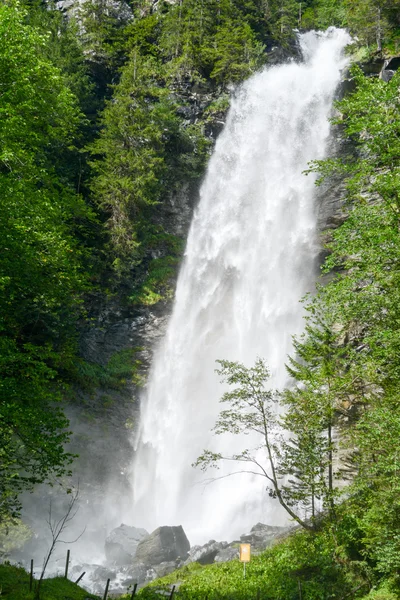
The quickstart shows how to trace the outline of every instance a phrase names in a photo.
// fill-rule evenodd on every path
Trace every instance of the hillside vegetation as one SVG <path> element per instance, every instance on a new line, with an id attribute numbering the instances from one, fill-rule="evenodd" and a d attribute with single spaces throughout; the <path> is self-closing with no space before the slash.
<path id="1" fill-rule="evenodd" d="M 30 575 L 22 568 L 5 564 L 0 564 L 0 595 L 8 600 L 33 600 L 37 599 L 36 590 L 37 582 L 33 579 L 32 589 L 30 592 Z M 43 583 L 40 595 L 40 600 L 72 600 L 99 600 L 99 597 L 88 593 L 87 591 L 63 577 L 56 577 L 51 579 L 46 579 Z"/>
<path id="2" fill-rule="evenodd" d="M 20 512 L 20 494 L 41 482 L 61 483 L 73 467 L 73 457 L 63 449 L 70 436 L 62 405 L 72 384 L 94 384 L 116 375 L 87 363 L 78 355 L 79 332 L 110 299 L 132 310 L 170 298 L 184 240 L 166 227 L 163 212 L 168 197 L 185 185 L 195 192 L 203 174 L 211 148 L 210 128 L 216 115 L 223 115 L 229 103 L 228 89 L 271 61 L 277 45 L 287 57 L 293 50 L 293 28 L 347 26 L 356 37 L 363 60 L 399 53 L 400 0 L 180 0 L 176 2 L 132 0 L 125 12 L 110 9 L 104 0 L 85 1 L 75 17 L 67 21 L 52 3 L 11 0 L 0 5 L 0 184 L 1 190 L 0 253 L 0 524 L 10 523 Z M 346 181 L 348 218 L 330 237 L 323 271 L 331 277 L 306 304 L 308 313 L 305 335 L 296 341 L 296 354 L 287 367 L 297 385 L 280 396 L 287 408 L 286 427 L 292 434 L 280 469 L 293 477 L 292 503 L 309 511 L 315 500 L 322 505 L 324 518 L 314 522 L 313 532 L 301 533 L 254 560 L 244 581 L 238 563 L 199 569 L 192 567 L 175 576 L 183 581 L 179 593 L 183 598 L 256 596 L 259 588 L 264 598 L 362 598 L 376 585 L 384 590 L 368 597 L 384 600 L 400 596 L 400 478 L 398 450 L 400 439 L 400 226 L 400 77 L 398 73 L 388 82 L 366 77 L 356 66 L 352 74 L 355 90 L 338 104 L 337 126 L 346 141 L 347 155 L 313 164 L 323 183 L 339 176 Z M 190 94 L 195 90 L 206 99 L 196 117 L 191 113 Z M 338 479 L 350 484 L 343 500 L 336 485 Z M 344 468 L 334 470 L 339 455 Z M 151 586 L 140 595 L 152 595 Z"/>

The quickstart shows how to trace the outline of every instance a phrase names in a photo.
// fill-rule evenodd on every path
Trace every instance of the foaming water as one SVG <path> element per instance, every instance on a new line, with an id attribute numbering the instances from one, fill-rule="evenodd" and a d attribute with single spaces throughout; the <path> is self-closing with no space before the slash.
<path id="1" fill-rule="evenodd" d="M 220 408 L 219 401 L 223 391 L 215 371 L 216 359 L 238 360 L 250 366 L 258 355 L 265 358 L 271 370 L 271 388 L 279 388 L 286 384 L 285 360 L 291 349 L 291 336 L 302 330 L 302 309 L 299 299 L 312 288 L 315 277 L 316 225 L 314 198 L 314 177 L 303 175 L 309 160 L 325 157 L 329 132 L 329 118 L 333 97 L 346 61 L 342 51 L 351 38 L 342 30 L 332 29 L 323 34 L 312 32 L 299 36 L 305 62 L 300 64 L 292 63 L 263 70 L 239 88 L 233 99 L 225 127 L 217 142 L 201 191 L 200 202 L 193 219 L 177 287 L 173 311 L 165 338 L 156 353 L 146 392 L 142 400 L 142 413 L 133 468 L 134 506 L 131 514 L 135 522 L 151 530 L 159 525 L 182 524 L 192 543 L 225 538 L 232 539 L 258 521 L 279 525 L 284 519 L 275 502 L 269 498 L 262 478 L 241 475 L 224 478 L 210 485 L 201 484 L 205 476 L 190 465 L 205 447 L 224 452 L 237 452 L 235 436 L 214 438 L 210 432 Z M 226 475 L 231 471 L 220 469 L 217 476 Z"/>

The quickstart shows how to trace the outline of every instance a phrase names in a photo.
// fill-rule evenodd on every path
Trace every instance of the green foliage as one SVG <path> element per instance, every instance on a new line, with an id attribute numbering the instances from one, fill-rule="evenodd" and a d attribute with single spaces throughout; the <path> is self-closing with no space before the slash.
<path id="1" fill-rule="evenodd" d="M 48 2 L 45 7 L 40 0 L 28 0 L 22 3 L 26 8 L 25 22 L 42 34 L 45 41 L 42 51 L 48 60 L 61 71 L 67 86 L 79 100 L 81 108 L 86 114 L 94 109 L 94 100 L 93 96 L 94 86 L 89 77 L 89 72 L 79 37 L 79 29 L 78 25 L 73 17 L 66 19 L 62 12 L 57 9 L 54 3 Z"/>
<path id="2" fill-rule="evenodd" d="M 183 568 L 168 576 L 153 582 L 140 591 L 138 597 L 147 600 L 159 598 L 169 590 L 171 585 L 179 582 L 179 590 L 176 595 L 183 600 L 199 599 L 207 597 L 211 599 L 232 598 L 239 600 L 261 597 L 271 600 L 298 599 L 301 587 L 302 597 L 312 600 L 327 600 L 348 595 L 354 598 L 358 596 L 356 591 L 358 587 L 366 589 L 361 577 L 343 566 L 338 555 L 334 536 L 327 531 L 317 535 L 302 533 L 295 534 L 258 556 L 253 556 L 246 569 L 246 578 L 243 577 L 243 565 L 237 560 L 221 564 L 215 564 L 202 567 L 195 563 Z"/>
<path id="3" fill-rule="evenodd" d="M 0 564 L 0 595 L 6 600 L 34 600 L 35 596 L 35 590 L 29 591 L 29 574 L 22 568 L 11 565 L 7 564 Z M 68 580 L 62 577 L 57 577 L 44 580 L 41 587 L 40 600 L 63 600 L 67 598 L 70 600 L 99 600 L 99 597 L 91 594 L 82 588 Z M 35 587 L 36 581 L 33 582 Z"/>
<path id="4" fill-rule="evenodd" d="M 360 148 L 360 159 L 347 160 L 344 164 L 330 163 L 329 170 L 339 166 L 347 177 L 348 192 L 352 205 L 347 222 L 333 234 L 333 242 L 329 245 L 331 252 L 326 263 L 326 270 L 338 269 L 342 272 L 321 293 L 315 304 L 321 301 L 344 331 L 359 329 L 358 341 L 363 340 L 363 346 L 354 355 L 352 360 L 361 365 L 367 379 L 372 378 L 374 383 L 388 390 L 398 382 L 398 336 L 397 332 L 398 306 L 398 286 L 397 277 L 399 257 L 398 223 L 400 186 L 398 177 L 400 152 L 398 134 L 400 123 L 398 116 L 399 100 L 397 90 L 399 78 L 398 73 L 387 85 L 379 80 L 371 81 L 356 71 L 357 92 L 350 98 L 339 104 L 339 109 L 343 111 L 346 133 Z"/>
<path id="5" fill-rule="evenodd" d="M 273 30 L 274 38 L 283 45 L 293 38 L 293 29 L 299 26 L 300 6 L 297 0 L 277 0 L 271 4 L 271 16 L 273 24 Z"/>
<path id="6" fill-rule="evenodd" d="M 363 597 L 361 600 L 396 600 L 398 597 L 398 595 L 388 589 L 387 585 L 383 585 L 385 586 L 380 588 L 376 590 L 372 590 L 368 595 Z"/>
<path id="7" fill-rule="evenodd" d="M 210 77 L 220 83 L 227 81 L 234 82 L 241 81 L 250 75 L 263 65 L 265 58 L 264 52 L 265 48 L 260 42 L 258 42 L 254 33 L 248 23 L 238 23 L 234 25 L 228 21 L 218 30 L 214 38 L 215 42 L 214 67 L 210 74 Z"/>
<path id="8" fill-rule="evenodd" d="M 18 519 L 11 519 L 11 518 L 2 522 L 0 526 L 0 556 L 6 556 L 11 552 L 20 549 L 32 537 L 33 533 L 29 526 Z"/>
<path id="9" fill-rule="evenodd" d="M 232 389 L 223 394 L 221 402 L 229 406 L 219 413 L 213 432 L 217 435 L 247 435 L 255 445 L 244 449 L 239 448 L 235 454 L 226 456 L 206 449 L 193 465 L 202 469 L 217 468 L 222 461 L 233 461 L 242 467 L 238 472 L 258 475 L 267 479 L 270 497 L 276 498 L 291 518 L 307 530 L 314 530 L 318 528 L 317 514 L 322 510 L 316 503 L 319 502 L 332 520 L 335 516 L 333 474 L 334 446 L 332 435 L 333 418 L 332 397 L 316 393 L 315 389 L 310 393 L 304 394 L 303 387 L 296 391 L 285 391 L 284 400 L 288 408 L 282 419 L 277 417 L 277 395 L 265 387 L 270 373 L 262 359 L 257 359 L 253 367 L 247 369 L 243 364 L 227 361 L 218 361 L 221 366 L 217 372 Z M 311 509 L 310 519 L 306 519 L 307 513 Z"/>
<path id="10" fill-rule="evenodd" d="M 353 526 L 344 533 L 346 556 L 357 546 L 357 552 L 369 569 L 369 576 L 378 582 L 391 580 L 391 589 L 398 593 L 399 585 L 396 574 L 400 564 L 399 478 L 397 449 L 400 441 L 398 388 L 400 375 L 399 352 L 399 203 L 399 73 L 389 83 L 365 78 L 357 68 L 353 73 L 357 87 L 355 92 L 338 104 L 344 133 L 357 148 L 357 153 L 335 160 L 322 161 L 316 165 L 323 179 L 338 171 L 347 183 L 349 215 L 345 223 L 334 232 L 328 246 L 330 253 L 324 265 L 324 272 L 334 272 L 336 276 L 308 302 L 309 318 L 305 337 L 295 347 L 300 360 L 292 361 L 289 370 L 302 384 L 294 403 L 296 410 L 300 399 L 310 399 L 310 395 L 331 395 L 332 423 L 340 433 L 342 444 L 342 467 L 348 466 L 351 481 L 346 508 L 351 514 Z"/>
<path id="11" fill-rule="evenodd" d="M 194 80 L 210 77 L 220 83 L 227 83 L 241 80 L 265 62 L 263 55 L 263 46 L 258 37 L 257 29 L 265 30 L 262 24 L 265 15 L 259 3 L 249 2 L 244 7 L 242 3 L 231 0 L 199 0 L 183 0 L 171 8 L 165 16 L 160 41 L 162 56 L 168 61 L 171 74 L 180 80 L 187 78 Z"/>
<path id="12" fill-rule="evenodd" d="M 84 390 L 91 391 L 98 387 L 103 388 L 120 389 L 125 386 L 128 380 L 138 386 L 143 385 L 142 376 L 138 373 L 142 363 L 136 356 L 141 349 L 137 347 L 122 350 L 113 354 L 105 366 L 99 364 L 77 359 L 73 374 L 74 383 Z"/>
<path id="13" fill-rule="evenodd" d="M 102 209 L 109 215 L 108 224 L 110 232 L 110 249 L 114 271 L 120 277 L 141 263 L 143 259 L 154 253 L 155 246 L 161 247 L 176 246 L 176 242 L 155 223 L 157 207 L 161 203 L 163 194 L 170 194 L 179 182 L 199 177 L 205 160 L 207 144 L 197 126 L 184 127 L 176 112 L 177 106 L 164 86 L 164 70 L 158 60 L 151 56 L 143 57 L 134 49 L 131 59 L 123 71 L 120 84 L 116 87 L 113 100 L 106 108 L 103 118 L 103 132 L 91 148 L 92 153 L 103 157 L 92 164 L 97 174 L 93 184 L 93 190 Z M 159 267 L 153 261 L 145 288 L 137 294 L 145 299 L 158 292 L 153 285 L 155 280 L 160 278 L 154 271 Z M 172 266 L 174 255 L 164 260 L 163 268 Z M 157 229 L 158 236 L 155 244 L 154 233 Z M 165 280 L 165 274 L 160 279 Z"/>
<path id="14" fill-rule="evenodd" d="M 32 489 L 35 484 L 45 481 L 53 481 L 67 472 L 67 468 L 73 458 L 71 454 L 65 452 L 64 447 L 69 438 L 68 422 L 59 408 L 55 407 L 55 401 L 60 399 L 60 394 L 55 391 L 53 383 L 55 371 L 47 366 L 46 360 L 54 359 L 54 353 L 31 344 L 26 344 L 20 349 L 15 342 L 3 337 L 0 344 L 1 349 L 0 372 L 2 376 L 0 387 L 0 454 L 1 458 L 0 469 L 0 520 L 8 519 L 8 515 L 17 516 L 20 508 L 18 497 L 22 491 Z"/>
<path id="15" fill-rule="evenodd" d="M 82 297 L 87 285 L 87 276 L 82 266 L 86 252 L 77 239 L 81 224 L 91 221 L 93 217 L 81 198 L 74 193 L 62 169 L 57 170 L 59 156 L 66 157 L 82 120 L 76 98 L 67 86 L 61 73 L 47 58 L 46 38 L 31 25 L 25 23 L 26 12 L 15 3 L 0 6 L 0 77 L 3 91 L 0 97 L 0 112 L 2 116 L 0 128 L 0 186 L 2 198 L 2 212 L 0 224 L 0 344 L 1 348 L 0 375 L 1 499 L 0 520 L 8 513 L 15 514 L 19 507 L 17 496 L 24 489 L 31 489 L 34 484 L 65 474 L 72 457 L 62 449 L 68 438 L 68 423 L 57 404 L 61 397 L 60 388 L 55 385 L 56 375 L 71 368 L 76 353 L 75 324 L 81 310 Z"/>
<path id="16" fill-rule="evenodd" d="M 96 87 L 97 95 L 101 97 L 109 96 L 108 86 L 117 78 L 118 69 L 125 63 L 125 41 L 126 29 L 132 17 L 129 6 L 123 2 L 113 3 L 106 0 L 85 0 L 79 3 L 75 13 L 75 17 L 81 29 L 80 34 L 80 42 L 84 50 L 88 67 Z"/>
<path id="17" fill-rule="evenodd" d="M 398 12 L 400 8 L 400 4 L 399 0 L 365 0 L 361 2 L 360 0 L 345 0 L 344 4 L 346 11 L 346 16 L 347 22 L 352 32 L 355 32 L 362 42 L 368 46 L 375 44 L 378 50 L 382 50 L 382 44 L 388 36 L 392 27 L 398 20 Z"/>
<path id="18" fill-rule="evenodd" d="M 325 29 L 330 26 L 334 26 L 341 27 L 346 25 L 346 11 L 342 1 L 322 0 L 316 0 L 304 8 L 301 20 L 301 27 L 306 29 L 309 28 Z"/>

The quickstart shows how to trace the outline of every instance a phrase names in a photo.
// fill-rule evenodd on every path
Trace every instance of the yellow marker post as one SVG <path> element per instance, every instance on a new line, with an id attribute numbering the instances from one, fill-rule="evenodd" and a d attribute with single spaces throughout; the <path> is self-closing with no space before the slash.
<path id="1" fill-rule="evenodd" d="M 250 562 L 251 551 L 251 547 L 250 544 L 241 544 L 240 547 L 240 561 L 243 562 L 244 568 L 244 579 L 246 576 L 246 563 Z"/>

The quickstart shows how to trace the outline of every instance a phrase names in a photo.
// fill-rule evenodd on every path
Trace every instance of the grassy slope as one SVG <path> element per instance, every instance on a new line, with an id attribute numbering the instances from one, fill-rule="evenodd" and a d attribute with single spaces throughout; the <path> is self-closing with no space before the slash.
<path id="1" fill-rule="evenodd" d="M 238 600 L 249 600 L 258 598 L 267 599 L 282 599 L 289 600 L 298 598 L 300 584 L 302 587 L 303 597 L 309 600 L 322 600 L 334 597 L 335 590 L 346 589 L 350 591 L 356 587 L 356 581 L 347 578 L 345 570 L 340 569 L 334 555 L 335 551 L 332 542 L 324 536 L 313 536 L 300 532 L 283 541 L 258 556 L 253 556 L 246 570 L 246 578 L 244 578 L 243 566 L 237 559 L 223 564 L 215 564 L 202 567 L 196 562 L 152 583 L 140 591 L 139 598 L 144 600 L 156 597 L 155 591 L 162 589 L 169 590 L 171 585 L 178 584 L 180 598 L 213 600 L 219 598 L 228 598 Z"/>
<path id="2" fill-rule="evenodd" d="M 6 564 L 0 564 L 0 597 L 9 600 L 34 600 L 34 591 L 29 592 L 29 583 L 30 577 L 28 573 L 22 568 Z M 89 593 L 81 587 L 62 577 L 47 579 L 43 581 L 40 597 L 40 600 L 99 600 L 99 597 Z"/>
<path id="3" fill-rule="evenodd" d="M 172 586 L 176 585 L 179 600 L 297 600 L 341 600 L 345 599 L 376 600 L 394 600 L 400 597 L 389 581 L 367 576 L 365 563 L 355 553 L 352 559 L 348 559 L 348 549 L 340 527 L 328 527 L 315 534 L 298 531 L 257 556 L 253 556 L 246 569 L 246 578 L 244 578 L 243 566 L 238 559 L 226 563 L 204 566 L 194 563 L 180 569 L 163 578 L 156 580 L 140 590 L 137 600 L 162 600 L 169 596 Z M 121 597 L 128 600 L 130 596 L 126 595 Z"/>

